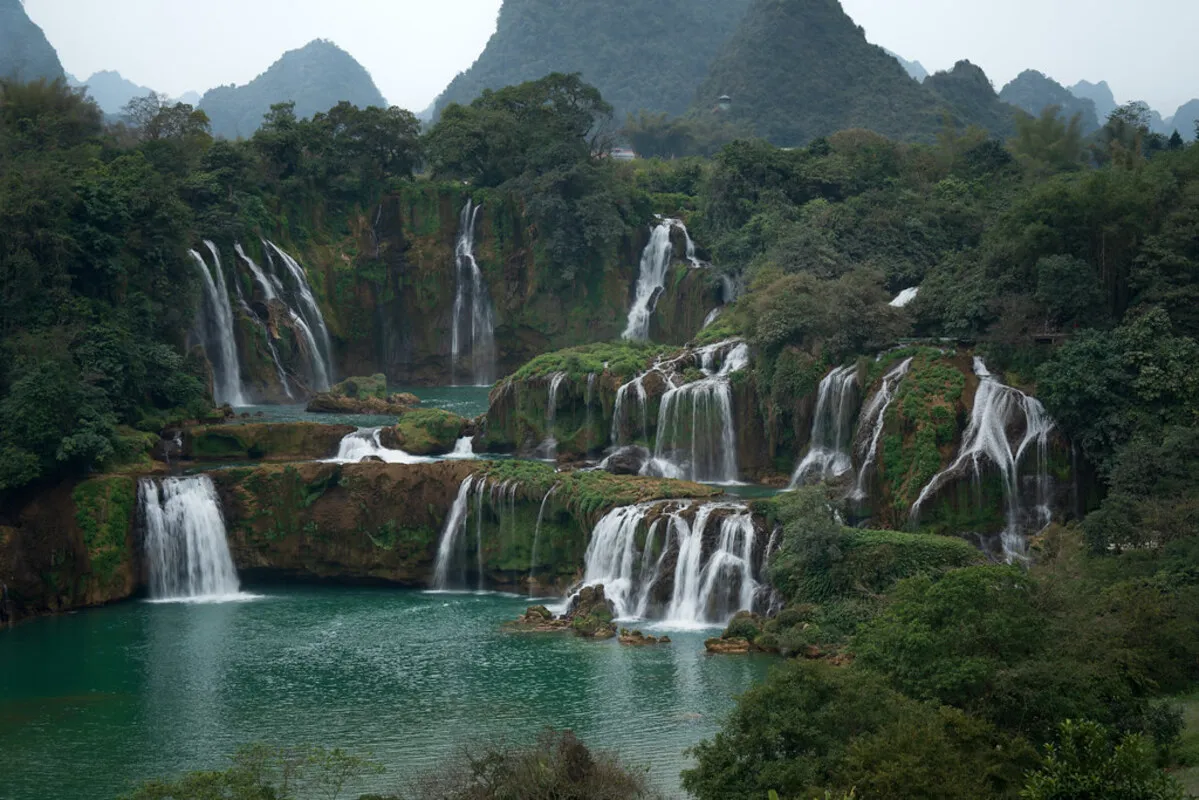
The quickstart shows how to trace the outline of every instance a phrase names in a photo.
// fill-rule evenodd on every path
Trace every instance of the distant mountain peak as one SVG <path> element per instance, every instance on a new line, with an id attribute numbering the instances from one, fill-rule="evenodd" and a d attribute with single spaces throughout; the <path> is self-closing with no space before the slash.
<path id="1" fill-rule="evenodd" d="M 1033 116 L 1039 116 L 1048 106 L 1057 106 L 1064 117 L 1071 118 L 1076 114 L 1080 116 L 1083 134 L 1099 129 L 1101 122 L 1094 99 L 1078 96 L 1042 72 L 1027 68 L 1000 91 L 1001 99 Z"/>
<path id="2" fill-rule="evenodd" d="M 360 107 L 386 106 L 386 102 L 367 70 L 347 52 L 330 40 L 316 39 L 299 48 L 286 52 L 263 73 L 243 86 L 232 85 L 214 88 L 204 95 L 198 106 L 210 116 L 213 134 L 229 138 L 246 137 L 254 134 L 271 105 L 283 102 L 295 102 L 295 114 L 302 119 L 326 111 L 344 100 Z"/>

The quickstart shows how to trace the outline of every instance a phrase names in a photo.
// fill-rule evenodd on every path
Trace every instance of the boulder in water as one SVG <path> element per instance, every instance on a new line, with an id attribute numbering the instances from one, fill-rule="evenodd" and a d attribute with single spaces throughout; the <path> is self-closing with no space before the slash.
<path id="1" fill-rule="evenodd" d="M 386 448 L 402 450 L 413 455 L 424 456 L 441 455 L 452 452 L 460 438 L 464 436 L 469 424 L 466 419 L 443 409 L 427 409 L 409 408 L 402 411 L 396 425 L 380 430 L 380 442 Z"/>
<path id="2" fill-rule="evenodd" d="M 510 631 L 541 633 L 552 633 L 564 632 L 570 629 L 570 622 L 565 619 L 555 619 L 552 613 L 544 605 L 529 606 L 524 615 L 512 622 L 506 623 L 505 628 Z"/>
<path id="3" fill-rule="evenodd" d="M 600 464 L 603 469 L 615 475 L 639 475 L 645 464 L 650 460 L 651 455 L 647 448 L 639 446 L 626 446 L 615 451 Z"/>
<path id="4" fill-rule="evenodd" d="M 671 641 L 669 637 L 663 637 L 659 638 L 651 635 L 647 636 L 640 630 L 630 630 L 621 628 L 620 632 L 619 641 L 620 644 L 630 646 L 646 646 L 664 644 L 669 644 Z"/>

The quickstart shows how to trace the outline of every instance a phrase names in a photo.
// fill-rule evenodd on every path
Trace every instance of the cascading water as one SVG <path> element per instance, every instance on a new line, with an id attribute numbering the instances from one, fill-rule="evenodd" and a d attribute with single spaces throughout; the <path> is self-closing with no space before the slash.
<path id="1" fill-rule="evenodd" d="M 627 443 L 624 434 L 626 423 L 627 408 L 629 395 L 632 394 L 638 406 L 641 434 L 644 439 L 648 439 L 648 396 L 644 383 L 644 379 L 648 373 L 644 373 L 619 387 L 615 397 L 611 435 L 611 442 L 614 447 Z"/>
<path id="2" fill-rule="evenodd" d="M 294 399 L 292 388 L 277 351 L 269 328 L 257 315 L 249 305 L 244 296 L 239 282 L 235 277 L 234 284 L 239 305 L 242 312 L 262 333 L 265 344 L 274 364 L 278 381 L 288 399 Z"/>
<path id="3" fill-rule="evenodd" d="M 461 484 L 442 531 L 435 563 L 433 589 L 444 591 L 450 588 L 450 570 L 468 522 L 471 493 L 477 481 L 481 487 L 485 482 L 472 475 L 467 477 Z M 465 583 L 464 569 L 461 583 Z"/>
<path id="4" fill-rule="evenodd" d="M 904 308 L 912 302 L 919 295 L 920 287 L 912 287 L 902 290 L 888 305 L 898 308 Z"/>
<path id="5" fill-rule="evenodd" d="M 471 460 L 477 458 L 473 448 L 473 437 L 466 436 L 458 439 L 456 443 L 453 451 L 445 456 L 447 459 L 462 460 Z"/>
<path id="6" fill-rule="evenodd" d="M 672 385 L 661 398 L 654 456 L 646 466 L 645 473 L 662 477 L 717 483 L 735 483 L 739 476 L 730 376 L 749 365 L 749 348 L 742 342 L 730 341 L 703 347 L 694 354 L 705 377 L 682 385 Z M 716 362 L 723 353 L 723 362 L 717 371 Z"/>
<path id="7" fill-rule="evenodd" d="M 536 522 L 531 552 L 530 568 L 528 580 L 529 592 L 531 597 L 533 588 L 536 583 L 535 578 L 535 572 L 538 561 L 539 542 L 541 529 L 547 505 L 549 501 L 559 488 L 560 484 L 555 484 L 544 496 L 540 506 Z"/>
<path id="8" fill-rule="evenodd" d="M 452 357 L 452 378 L 456 381 L 461 358 L 469 354 L 472 380 L 476 386 L 491 385 L 495 380 L 495 368 L 494 313 L 488 290 L 474 253 L 477 217 L 481 207 L 468 200 L 461 213 L 458 238 L 455 250 L 457 286 L 453 310 L 451 345 Z"/>
<path id="9" fill-rule="evenodd" d="M 218 250 L 211 241 L 204 242 L 214 258 L 214 267 L 211 273 L 201 254 L 194 250 L 189 250 L 189 254 L 201 273 L 205 299 L 205 344 L 210 356 L 216 355 L 213 373 L 213 399 L 217 405 L 242 406 L 246 404 L 241 385 L 239 363 L 232 310 Z M 214 344 L 215 348 L 209 348 L 208 344 Z"/>
<path id="10" fill-rule="evenodd" d="M 302 333 L 310 343 L 317 391 L 326 391 L 335 378 L 332 359 L 332 347 L 327 327 L 322 313 L 313 295 L 306 273 L 296 260 L 272 242 L 264 241 L 268 256 L 273 250 L 285 266 L 295 285 L 295 292 L 299 299 L 298 309 L 291 309 L 292 320 L 302 329 Z"/>
<path id="11" fill-rule="evenodd" d="M 519 483 L 515 481 L 495 482 L 481 476 L 467 476 L 461 485 L 441 533 L 435 565 L 432 589 L 440 591 L 467 589 L 472 565 L 475 573 L 475 590 L 481 591 L 486 588 L 484 565 L 484 523 L 485 509 L 490 509 L 497 520 L 500 534 L 514 535 L 516 531 L 515 503 Z M 473 516 L 474 547 L 467 539 Z"/>
<path id="12" fill-rule="evenodd" d="M 738 610 L 752 610 L 759 587 L 754 575 L 755 533 L 752 515 L 744 505 L 733 503 L 703 503 L 667 500 L 614 509 L 596 524 L 586 553 L 583 586 L 603 584 L 606 597 L 613 601 L 619 619 L 661 618 L 670 625 L 688 627 L 724 624 Z M 670 601 L 654 600 L 654 588 L 669 578 L 671 582 Z M 662 573 L 670 555 L 675 555 L 673 574 Z M 719 520 L 719 535 L 714 537 L 708 532 L 716 516 Z M 639 534 L 648 524 L 642 549 L 637 544 Z"/>
<path id="13" fill-rule="evenodd" d="M 860 432 L 870 430 L 870 439 L 863 440 L 858 449 L 861 464 L 854 490 L 851 495 L 852 499 L 861 501 L 867 498 L 867 483 L 870 479 L 870 472 L 877 460 L 879 448 L 886 421 L 886 414 L 895 396 L 896 389 L 910 370 L 914 358 L 907 358 L 884 376 L 879 390 L 870 400 L 862 411 L 859 427 Z"/>
<path id="14" fill-rule="evenodd" d="M 555 432 L 559 395 L 562 385 L 566 380 L 568 376 L 565 372 L 557 372 L 549 375 L 548 393 L 545 424 L 545 437 L 538 449 L 539 458 L 552 461 L 556 459 L 558 443 Z"/>
<path id="15" fill-rule="evenodd" d="M 924 488 L 911 509 L 912 522 L 918 521 L 923 505 L 951 480 L 969 471 L 977 482 L 981 480 L 985 463 L 989 462 L 998 470 L 1005 502 L 1006 523 L 1000 539 L 1008 561 L 1025 559 L 1027 550 L 1026 535 L 1040 531 L 1051 522 L 1051 510 L 1049 505 L 1050 479 L 1048 471 L 1048 439 L 1055 425 L 1039 401 L 1014 388 L 1002 384 L 991 375 L 982 359 L 975 357 L 974 370 L 980 381 L 970 419 L 956 459 L 946 469 L 934 476 Z M 1021 498 L 1020 466 L 1030 448 L 1036 451 L 1035 477 L 1037 502 L 1032 508 L 1026 507 Z M 1020 422 L 1024 423 L 1022 435 L 1014 447 L 1008 436 L 1009 429 L 1017 429 Z"/>
<path id="16" fill-rule="evenodd" d="M 836 368 L 820 382 L 808 452 L 796 468 L 790 484 L 792 489 L 804 483 L 835 479 L 851 471 L 853 467 L 851 452 L 853 428 L 858 401 L 858 379 L 856 365 Z"/>
<path id="17" fill-rule="evenodd" d="M 402 450 L 389 449 L 381 444 L 381 428 L 362 428 L 344 437 L 340 442 L 338 454 L 325 463 L 358 463 L 368 459 L 372 459 L 392 464 L 409 464 L 430 463 L 436 459 L 412 455 Z"/>
<path id="18" fill-rule="evenodd" d="M 273 275 L 268 276 L 259 265 L 248 256 L 240 244 L 235 244 L 234 249 L 237 255 L 250 271 L 263 294 L 263 300 L 268 303 L 276 298 L 283 290 L 283 286 L 277 277 Z"/>
<path id="19" fill-rule="evenodd" d="M 695 267 L 701 266 L 695 256 L 695 249 L 683 223 L 678 220 L 662 218 L 654 228 L 641 257 L 634 300 L 631 306 L 623 339 L 645 341 L 649 339 L 650 321 L 660 296 L 664 290 L 668 270 L 673 258 L 673 244 L 670 237 L 673 230 L 680 229 L 686 237 L 688 258 Z"/>
<path id="20" fill-rule="evenodd" d="M 237 598 L 239 585 L 226 538 L 226 531 L 215 487 L 207 475 L 193 477 L 163 479 L 160 484 L 151 479 L 142 479 L 139 484 L 140 507 L 145 525 L 145 548 L 149 564 L 151 599 L 163 601 L 217 601 Z"/>

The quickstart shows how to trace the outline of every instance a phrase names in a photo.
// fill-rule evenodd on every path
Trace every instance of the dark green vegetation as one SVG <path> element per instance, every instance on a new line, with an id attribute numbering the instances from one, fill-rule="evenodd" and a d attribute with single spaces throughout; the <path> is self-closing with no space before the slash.
<path id="1" fill-rule="evenodd" d="M 687 110 L 717 51 L 737 27 L 749 0 L 618 0 L 599 4 L 577 0 L 505 0 L 501 7 L 496 32 L 474 65 L 457 76 L 436 103 L 439 114 L 451 103 L 467 104 L 485 91 L 532 80 L 553 72 L 581 73 L 583 79 L 600 90 L 617 111 L 619 120 L 640 110 L 678 115 Z"/>
<path id="2" fill-rule="evenodd" d="M 946 114 L 964 124 L 979 124 L 1000 135 L 1010 130 L 1013 109 L 1000 102 L 982 71 L 963 61 L 950 73 L 941 73 L 919 84 L 892 55 L 866 41 L 865 35 L 835 0 L 753 0 L 739 29 L 724 47 L 698 93 L 697 113 L 711 113 L 723 95 L 731 98 L 730 120 L 745 124 L 758 135 L 779 145 L 796 146 L 843 129 L 862 127 L 899 139 L 931 139 Z"/>
<path id="3" fill-rule="evenodd" d="M 518 797 L 530 800 L 648 800 L 659 796 L 651 790 L 643 772 L 626 766 L 613 754 L 592 751 L 570 731 L 545 730 L 533 744 L 479 744 L 463 748 L 455 758 L 424 775 L 408 779 L 395 793 L 362 795 L 358 800 L 507 800 Z M 243 747 L 231 758 L 232 766 L 224 770 L 194 772 L 174 781 L 150 780 L 122 800 L 296 800 L 313 796 L 333 800 L 350 796 L 345 788 L 366 776 L 382 774 L 385 770 L 378 762 L 337 749 L 329 750 L 321 747 L 279 748 L 255 745 Z"/>
<path id="4" fill-rule="evenodd" d="M 854 790 L 864 797 L 1182 798 L 1181 788 L 1160 767 L 1193 764 L 1180 707 L 1164 697 L 1193 686 L 1199 675 L 1199 584 L 1193 577 L 1195 542 L 1132 555 L 1091 554 L 1077 529 L 1055 528 L 1044 538 L 1032 568 L 976 565 L 980 556 L 964 543 L 938 537 L 844 530 L 834 521 L 821 490 L 806 490 L 773 503 L 783 530 L 782 547 L 770 566 L 773 581 L 788 603 L 765 627 L 751 624 L 725 633 L 751 639 L 760 647 L 803 655 L 744 696 L 720 735 L 696 748 L 698 767 L 684 773 L 684 786 L 701 798 L 754 797 L 775 789 L 784 797 L 816 797 Z"/>
<path id="5" fill-rule="evenodd" d="M 29 18 L 24 9 L 22 0 L 0 0 L 0 78 L 23 81 L 32 81 L 40 79 L 54 80 L 64 78 L 64 71 L 57 54 L 46 38 L 42 30 Z"/>
<path id="6" fill-rule="evenodd" d="M 296 116 L 305 120 L 344 101 L 363 109 L 370 106 L 386 107 L 386 103 L 369 74 L 354 58 L 331 42 L 323 40 L 316 40 L 299 49 L 285 53 L 265 72 L 244 86 L 226 86 L 212 89 L 205 94 L 199 106 L 209 117 L 214 135 L 232 139 L 254 135 L 273 105 L 284 102 L 294 103 Z"/>

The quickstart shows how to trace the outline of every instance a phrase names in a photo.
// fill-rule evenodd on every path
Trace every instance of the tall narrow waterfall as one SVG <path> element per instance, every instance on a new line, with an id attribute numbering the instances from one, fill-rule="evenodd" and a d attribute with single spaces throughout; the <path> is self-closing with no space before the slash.
<path id="1" fill-rule="evenodd" d="M 239 584 L 226 539 L 226 531 L 215 487 L 207 475 L 185 478 L 166 478 L 159 484 L 152 479 L 141 479 L 139 486 L 140 505 L 145 525 L 145 547 L 149 563 L 152 600 L 213 600 L 230 599 L 238 594 Z"/>
<path id="2" fill-rule="evenodd" d="M 283 287 L 276 275 L 267 275 L 262 268 L 247 255 L 239 242 L 234 248 L 237 255 L 250 271 L 263 294 L 264 301 L 269 302 L 277 297 L 278 293 L 283 292 Z"/>
<path id="3" fill-rule="evenodd" d="M 481 207 L 468 200 L 461 213 L 459 232 L 455 252 L 457 288 L 453 309 L 451 345 L 452 357 L 452 378 L 456 383 L 462 358 L 469 356 L 472 382 L 476 385 L 491 385 L 495 380 L 494 312 L 488 290 L 474 253 L 477 218 Z"/>
<path id="4" fill-rule="evenodd" d="M 739 477 L 736 437 L 730 376 L 749 365 L 748 345 L 736 341 L 707 346 L 696 352 L 696 359 L 705 377 L 692 382 L 673 386 L 661 398 L 654 457 L 647 467 L 647 474 L 712 483 L 735 483 Z M 722 355 L 724 360 L 718 370 L 715 365 Z"/>
<path id="5" fill-rule="evenodd" d="M 202 256 L 196 250 L 189 250 L 189 254 L 201 273 L 204 292 L 204 312 L 202 316 L 205 348 L 213 365 L 213 399 L 217 405 L 242 406 L 246 404 L 241 386 L 240 371 L 233 314 L 218 250 L 212 242 L 206 240 L 205 244 L 214 259 L 213 269 L 211 273 Z"/>
<path id="6" fill-rule="evenodd" d="M 245 317 L 253 322 L 262 334 L 264 342 L 271 357 L 276 371 L 276 377 L 288 399 L 294 399 L 291 383 L 282 364 L 269 327 L 260 319 L 246 301 L 239 281 L 235 279 L 234 284 L 240 309 Z"/>
<path id="7" fill-rule="evenodd" d="M 473 572 L 475 590 L 482 591 L 487 587 L 484 563 L 484 533 L 485 513 L 488 509 L 498 524 L 499 533 L 511 536 L 515 535 L 515 513 L 516 495 L 520 485 L 515 481 L 489 481 L 487 476 L 471 476 L 463 480 L 442 530 L 435 564 L 432 588 L 440 591 L 469 589 Z M 469 533 L 474 528 L 473 547 Z"/>
<path id="8" fill-rule="evenodd" d="M 557 458 L 558 443 L 555 432 L 559 394 L 562 386 L 568 377 L 566 372 L 556 372 L 549 376 L 548 392 L 545 423 L 545 437 L 538 449 L 539 457 L 551 461 Z"/>
<path id="9" fill-rule="evenodd" d="M 296 260 L 272 242 L 264 241 L 268 256 L 271 251 L 276 253 L 294 282 L 298 308 L 291 308 L 292 319 L 301 330 L 313 349 L 313 358 L 315 389 L 319 391 L 326 391 L 335 379 L 332 355 L 332 347 L 326 323 L 320 308 L 313 295 L 306 273 Z"/>
<path id="10" fill-rule="evenodd" d="M 752 515 L 744 505 L 733 503 L 701 503 L 665 500 L 614 509 L 596 524 L 587 550 L 583 586 L 604 584 L 606 596 L 614 602 L 619 619 L 661 619 L 675 626 L 722 625 L 737 611 L 753 609 L 760 586 L 755 577 L 755 563 L 759 561 Z M 636 543 L 644 530 L 644 547 Z M 665 565 L 673 563 L 673 570 L 664 571 Z"/>
<path id="11" fill-rule="evenodd" d="M 686 238 L 688 259 L 697 267 L 701 265 L 695 257 L 695 247 L 683 223 L 679 220 L 662 218 L 653 229 L 648 243 L 642 253 L 634 299 L 629 311 L 627 324 L 622 338 L 647 342 L 649 338 L 650 320 L 665 286 L 666 278 L 673 256 L 672 231 L 679 228 Z"/>
<path id="12" fill-rule="evenodd" d="M 868 494 L 867 486 L 871 476 L 871 470 L 877 462 L 878 452 L 886 422 L 886 416 L 899 385 L 910 370 L 914 359 L 909 357 L 903 361 L 884 376 L 879 390 L 870 400 L 862 411 L 859 426 L 859 437 L 858 454 L 862 465 L 858 473 L 856 484 L 851 496 L 855 500 L 860 501 L 865 500 Z M 869 438 L 863 438 L 866 430 L 870 431 Z"/>
<path id="13" fill-rule="evenodd" d="M 1039 401 L 1014 388 L 1003 385 L 991 375 L 982 359 L 975 357 L 974 370 L 980 381 L 970 419 L 956 459 L 925 486 L 911 509 L 911 519 L 916 522 L 925 503 L 951 480 L 969 472 L 977 479 L 981 479 L 986 461 L 998 470 L 1005 502 L 1006 523 L 1001 539 L 1005 555 L 1011 560 L 1024 559 L 1027 551 L 1026 536 L 1044 529 L 1052 521 L 1049 494 L 1051 486 L 1048 468 L 1048 443 L 1054 424 Z M 1035 504 L 1030 507 L 1022 500 L 1020 466 L 1029 451 L 1035 451 Z M 1009 430 L 1021 431 L 1019 438 L 1009 438 Z"/>
<path id="14" fill-rule="evenodd" d="M 796 468 L 791 481 L 792 488 L 804 483 L 835 479 L 851 471 L 853 467 L 851 452 L 853 429 L 858 403 L 858 381 L 856 365 L 835 368 L 820 382 L 816 409 L 813 420 L 808 453 Z"/>

